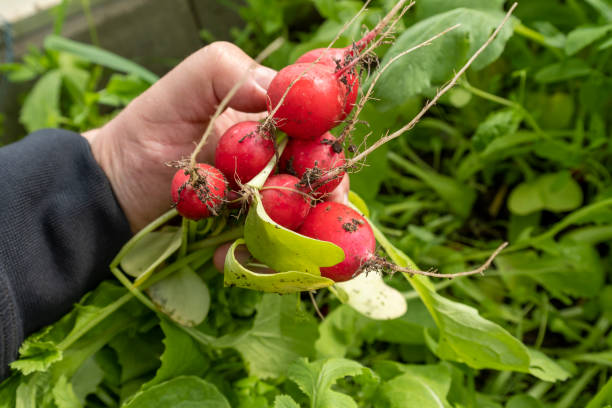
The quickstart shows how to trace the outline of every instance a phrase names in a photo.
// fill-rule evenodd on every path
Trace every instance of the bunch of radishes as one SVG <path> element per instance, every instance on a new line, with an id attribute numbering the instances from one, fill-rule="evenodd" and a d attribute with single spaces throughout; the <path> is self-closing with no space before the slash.
<path id="1" fill-rule="evenodd" d="M 293 64 L 280 70 L 269 86 L 267 93 L 269 117 L 262 123 L 251 121 L 237 123 L 226 131 L 219 140 L 215 156 L 215 167 L 201 163 L 192 169 L 181 169 L 176 172 L 172 184 L 172 196 L 177 209 L 181 215 L 195 220 L 218 214 L 231 196 L 239 197 L 238 193 L 246 193 L 242 186 L 259 174 L 276 154 L 275 129 L 280 129 L 288 135 L 289 140 L 278 162 L 278 173 L 269 177 L 260 191 L 262 205 L 272 220 L 282 226 L 306 236 L 331 242 L 341 247 L 345 253 L 345 260 L 339 264 L 321 269 L 321 275 L 336 281 L 344 281 L 353 277 L 375 252 L 375 241 L 373 232 L 366 220 L 354 210 L 342 204 L 323 201 L 338 186 L 344 176 L 345 155 L 343 145 L 328 131 L 341 123 L 350 114 L 358 96 L 359 78 L 356 67 L 358 54 L 374 36 L 372 32 L 358 42 L 346 48 L 317 49 L 306 53 Z M 331 176 L 327 176 L 332 169 L 339 169 Z"/>
<path id="2" fill-rule="evenodd" d="M 269 115 L 262 123 L 251 121 L 238 123 L 227 130 L 220 139 L 215 156 L 215 166 L 195 163 L 195 151 L 190 164 L 177 171 L 172 182 L 172 196 L 178 212 L 185 217 L 196 220 L 217 214 L 226 204 L 249 198 L 253 193 L 247 183 L 264 170 L 278 152 L 275 135 L 278 128 L 290 138 L 278 161 L 277 174 L 270 176 L 258 191 L 265 212 L 278 225 L 308 237 L 333 243 L 344 251 L 345 259 L 336 265 L 320 268 L 321 275 L 337 282 L 349 280 L 367 268 L 382 269 L 434 276 L 454 277 L 483 272 L 504 245 L 498 248 L 483 266 L 475 270 L 449 275 L 443 275 L 429 271 L 416 271 L 394 265 L 375 255 L 376 240 L 368 221 L 352 208 L 336 202 L 325 202 L 326 198 L 340 183 L 350 164 L 380 145 L 408 130 L 456 81 L 458 77 L 497 34 L 513 10 L 513 6 L 500 26 L 446 87 L 437 94 L 412 121 L 398 131 L 384 137 L 369 148 L 349 160 L 345 158 L 343 143 L 344 133 L 351 130 L 360 109 L 358 108 L 340 140 L 328 131 L 343 122 L 352 111 L 357 99 L 360 79 L 357 69 L 365 54 L 364 49 L 373 41 L 371 48 L 380 43 L 408 7 L 404 7 L 405 0 L 400 0 L 378 25 L 362 39 L 348 47 L 315 49 L 299 57 L 295 63 L 280 70 L 267 89 Z M 415 48 L 426 45 L 455 26 L 431 38 Z M 206 140 L 205 134 L 199 146 Z M 367 100 L 370 89 L 363 100 Z M 389 24 L 387 31 L 381 32 Z"/>

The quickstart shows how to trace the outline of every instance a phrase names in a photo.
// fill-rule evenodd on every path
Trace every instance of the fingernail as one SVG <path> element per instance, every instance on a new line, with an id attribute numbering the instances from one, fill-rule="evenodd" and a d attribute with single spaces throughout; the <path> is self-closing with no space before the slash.
<path id="1" fill-rule="evenodd" d="M 260 66 L 254 71 L 253 76 L 256 83 L 265 91 L 267 91 L 269 85 L 272 80 L 276 74 L 276 71 L 264 66 Z"/>

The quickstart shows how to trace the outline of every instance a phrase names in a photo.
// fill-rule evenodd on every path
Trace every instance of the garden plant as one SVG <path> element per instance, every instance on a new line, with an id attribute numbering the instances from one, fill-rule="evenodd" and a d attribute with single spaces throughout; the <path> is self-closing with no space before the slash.
<path id="1" fill-rule="evenodd" d="M 168 212 L 137 233 L 111 262 L 109 279 L 83 298 L 66 317 L 24 340 L 10 377 L 0 385 L 0 407 L 171 407 L 180 406 L 249 407 L 556 407 L 612 407 L 612 152 L 610 113 L 612 109 L 612 5 L 604 0 L 539 0 L 508 4 L 503 0 L 332 1 L 320 0 L 249 0 L 237 7 L 245 25 L 234 30 L 235 43 L 279 72 L 268 88 L 268 112 L 261 120 L 237 123 L 221 137 L 213 164 L 198 163 L 195 159 L 240 82 L 222 102 L 191 156 L 159 165 L 177 167 Z M 43 51 L 31 50 L 21 62 L 0 67 L 10 81 L 36 81 L 24 100 L 20 121 L 28 131 L 55 125 L 82 131 L 101 124 L 158 79 L 151 71 L 100 48 L 61 37 L 63 1 L 59 8 L 55 34 L 46 38 Z M 347 174 L 352 188 L 345 204 L 327 200 Z M 212 263 L 216 247 L 229 242 L 222 275 Z"/>

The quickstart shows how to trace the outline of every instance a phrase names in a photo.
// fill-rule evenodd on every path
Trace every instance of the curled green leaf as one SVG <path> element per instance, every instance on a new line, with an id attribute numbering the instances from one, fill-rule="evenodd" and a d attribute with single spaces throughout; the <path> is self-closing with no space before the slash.
<path id="1" fill-rule="evenodd" d="M 299 271 L 291 271 L 272 273 L 259 273 L 248 269 L 241 264 L 236 258 L 235 251 L 238 246 L 245 243 L 245 239 L 237 239 L 230 248 L 226 256 L 224 270 L 224 282 L 226 286 L 235 286 L 255 290 L 278 293 L 282 294 L 319 289 L 333 285 L 334 281 L 318 275 Z"/>
<path id="2" fill-rule="evenodd" d="M 306 237 L 283 227 L 277 224 L 268 216 L 263 207 L 259 193 L 255 192 L 253 196 L 253 201 L 245 222 L 244 239 L 247 247 L 253 256 L 276 271 L 297 271 L 306 273 L 316 276 L 320 276 L 320 267 L 333 266 L 344 260 L 344 253 L 342 249 L 334 244 Z"/>

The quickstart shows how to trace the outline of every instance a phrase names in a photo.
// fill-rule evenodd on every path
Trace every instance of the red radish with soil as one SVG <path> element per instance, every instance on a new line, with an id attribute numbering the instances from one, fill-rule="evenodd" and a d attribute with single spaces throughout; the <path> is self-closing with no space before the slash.
<path id="1" fill-rule="evenodd" d="M 324 175 L 333 169 L 340 168 L 345 165 L 345 156 L 342 146 L 331 133 L 327 132 L 312 140 L 290 139 L 281 157 L 279 165 L 281 171 L 287 173 L 292 174 L 299 178 L 301 186 L 303 186 L 307 192 L 318 198 L 331 192 L 339 185 L 344 175 L 344 170 L 330 178 Z"/>
<path id="2" fill-rule="evenodd" d="M 276 126 L 293 138 L 306 139 L 312 139 L 324 133 L 338 125 L 344 112 L 344 107 L 346 102 L 347 86 L 337 78 L 332 69 L 323 65 L 301 64 L 292 64 L 279 71 L 270 84 L 267 92 L 268 98 L 268 111 L 272 112 L 274 107 L 278 105 L 284 96 L 284 100 L 273 115 Z M 285 96 L 285 92 L 292 83 L 293 85 Z"/>
<path id="3" fill-rule="evenodd" d="M 295 230 L 301 225 L 308 214 L 310 209 L 309 197 L 299 189 L 299 178 L 288 174 L 279 174 L 269 177 L 261 190 L 261 202 L 266 212 L 270 217 L 274 221 L 280 225 L 291 230 Z"/>
<path id="4" fill-rule="evenodd" d="M 212 215 L 218 215 L 224 204 L 227 191 L 227 182 L 223 174 L 216 168 L 207 164 L 199 163 L 191 172 L 186 169 L 179 169 L 174 176 L 171 185 L 171 189 L 172 199 L 175 204 L 177 211 L 183 216 L 193 220 L 197 220 L 208 217 Z"/>
<path id="5" fill-rule="evenodd" d="M 231 189 L 236 190 L 240 189 L 237 180 L 244 184 L 249 181 L 262 170 L 274 155 L 274 143 L 269 132 L 262 131 L 260 123 L 253 121 L 246 121 L 237 123 L 228 129 L 222 136 L 219 141 L 215 154 L 215 165 L 227 178 Z"/>
<path id="6" fill-rule="evenodd" d="M 342 248 L 345 254 L 345 260 L 333 266 L 321 268 L 321 275 L 337 282 L 349 280 L 361 272 L 360 268 L 374 256 L 376 243 L 372 229 L 365 218 L 349 207 L 339 203 L 331 202 L 325 202 L 317 205 L 312 209 L 297 232 L 303 235 L 316 239 L 332 242 Z"/>
<path id="7" fill-rule="evenodd" d="M 341 69 L 350 63 L 354 58 L 354 52 L 349 48 L 340 49 L 336 48 L 324 49 L 326 48 L 319 48 L 308 52 L 297 59 L 296 63 L 311 63 L 319 59 L 318 64 L 330 67 L 334 72 Z M 340 76 L 340 80 L 345 86 L 343 89 L 345 90 L 343 111 L 338 119 L 340 121 L 344 120 L 351 112 L 357 99 L 359 87 L 359 76 L 354 67 L 353 67 Z"/>

